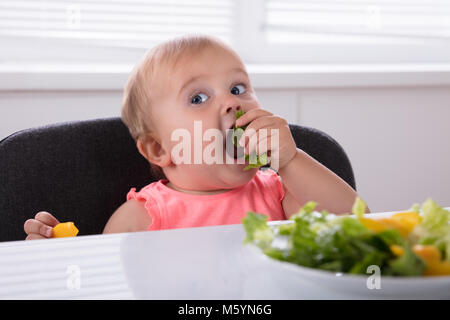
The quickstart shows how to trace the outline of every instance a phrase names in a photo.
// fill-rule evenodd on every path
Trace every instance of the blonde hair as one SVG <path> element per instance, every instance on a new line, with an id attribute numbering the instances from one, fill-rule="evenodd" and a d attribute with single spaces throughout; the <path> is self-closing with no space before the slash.
<path id="1" fill-rule="evenodd" d="M 176 38 L 162 43 L 154 47 L 147 51 L 140 62 L 135 66 L 130 75 L 124 89 L 121 115 L 123 123 L 127 126 L 132 137 L 136 142 L 140 139 L 145 140 L 145 136 L 149 133 L 153 132 L 152 115 L 152 84 L 153 80 L 163 66 L 168 66 L 175 68 L 180 58 L 189 53 L 194 52 L 198 52 L 207 47 L 219 46 L 228 50 L 234 52 L 228 45 L 217 39 L 209 36 L 201 35 L 190 35 Z M 160 167 L 155 165 L 151 164 L 153 174 L 162 175 L 161 177 L 165 178 L 163 173 Z M 168 73 L 168 70 L 163 71 Z"/>

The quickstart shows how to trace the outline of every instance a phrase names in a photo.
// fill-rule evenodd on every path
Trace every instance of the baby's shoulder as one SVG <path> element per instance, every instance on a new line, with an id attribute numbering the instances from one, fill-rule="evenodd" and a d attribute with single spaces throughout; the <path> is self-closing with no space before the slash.
<path id="1" fill-rule="evenodd" d="M 145 202 L 135 199 L 129 199 L 124 203 L 113 213 L 104 229 L 104 233 L 129 232 L 146 231 L 151 223 L 152 223 L 152 219 L 150 215 L 149 216 L 145 207 Z"/>
<path id="2" fill-rule="evenodd" d="M 134 187 L 130 189 L 126 196 L 127 201 L 128 200 L 132 199 L 139 200 L 148 200 L 155 197 L 152 196 L 152 195 L 160 193 L 162 189 L 162 181 L 160 180 L 161 181 L 153 182 L 143 187 L 138 191 Z"/>

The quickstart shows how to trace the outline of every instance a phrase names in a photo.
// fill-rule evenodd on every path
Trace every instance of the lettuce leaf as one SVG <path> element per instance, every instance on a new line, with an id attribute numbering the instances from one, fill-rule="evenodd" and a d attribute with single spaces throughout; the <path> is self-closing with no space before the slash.
<path id="1" fill-rule="evenodd" d="M 428 235 L 432 235 L 438 237 L 442 237 L 448 234 L 450 229 L 450 212 L 438 206 L 433 200 L 429 198 L 423 203 L 422 208 L 423 213 L 421 225 L 425 231 Z"/>
<path id="2" fill-rule="evenodd" d="M 450 261 L 450 211 L 446 210 L 435 203 L 432 199 L 428 198 L 422 205 L 421 209 L 422 213 L 422 222 L 414 230 L 414 234 L 419 237 L 419 244 L 435 245 L 441 252 L 444 259 Z"/>
<path id="3" fill-rule="evenodd" d="M 352 209 L 352 213 L 359 219 L 361 219 L 363 216 L 365 212 L 366 208 L 366 204 L 361 198 L 357 197 L 353 205 Z"/>
<path id="4" fill-rule="evenodd" d="M 243 243 L 253 242 L 262 248 L 268 246 L 272 241 L 274 237 L 274 234 L 272 230 L 267 224 L 267 216 L 253 212 L 248 212 L 246 217 L 244 217 L 242 222 L 246 232 L 246 237 Z"/>

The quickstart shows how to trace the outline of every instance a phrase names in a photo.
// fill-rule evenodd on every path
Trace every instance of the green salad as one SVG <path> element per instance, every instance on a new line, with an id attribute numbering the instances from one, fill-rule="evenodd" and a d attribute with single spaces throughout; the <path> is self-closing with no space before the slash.
<path id="1" fill-rule="evenodd" d="M 415 204 L 409 211 L 396 213 L 390 217 L 380 218 L 369 218 L 364 215 L 366 204 L 357 197 L 352 211 L 353 215 L 335 215 L 325 211 L 319 212 L 315 210 L 316 202 L 308 202 L 298 212 L 290 218 L 291 223 L 267 225 L 267 216 L 250 211 L 242 221 L 246 232 L 245 244 L 251 243 L 257 246 L 269 257 L 307 267 L 336 272 L 355 274 L 366 274 L 367 268 L 372 265 L 380 266 L 381 274 L 395 276 L 450 275 L 450 212 L 440 207 L 432 199 L 428 199 L 420 206 Z"/>

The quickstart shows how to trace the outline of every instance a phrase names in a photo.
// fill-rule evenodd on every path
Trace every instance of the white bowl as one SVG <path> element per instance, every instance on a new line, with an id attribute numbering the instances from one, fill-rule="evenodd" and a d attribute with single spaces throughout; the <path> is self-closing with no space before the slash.
<path id="1" fill-rule="evenodd" d="M 248 265 L 248 278 L 245 285 L 245 298 L 252 299 L 450 299 L 450 276 L 424 277 L 403 277 L 381 276 L 377 282 L 374 274 L 360 275 L 340 274 L 322 270 L 310 268 L 287 262 L 276 260 L 267 256 L 256 246 L 249 244 L 244 247 Z M 277 288 L 271 292 L 265 292 L 264 287 Z"/>

